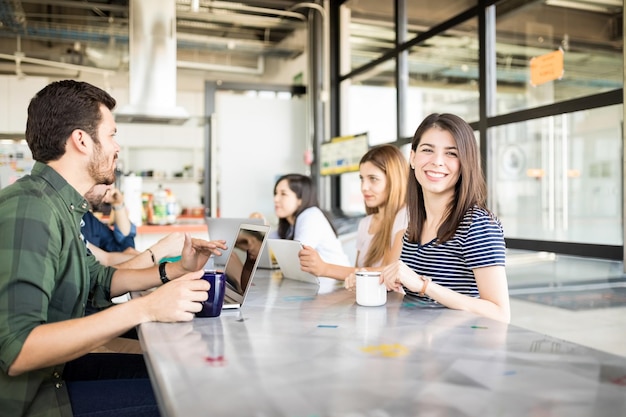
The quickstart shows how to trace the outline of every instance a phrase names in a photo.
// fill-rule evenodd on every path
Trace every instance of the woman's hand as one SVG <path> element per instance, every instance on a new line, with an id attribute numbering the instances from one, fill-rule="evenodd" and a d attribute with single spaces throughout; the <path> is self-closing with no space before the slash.
<path id="1" fill-rule="evenodd" d="M 344 281 L 344 288 L 350 291 L 352 291 L 356 290 L 356 274 L 357 273 L 353 272 L 346 277 Z"/>
<path id="2" fill-rule="evenodd" d="M 352 291 L 356 289 L 356 274 L 360 272 L 375 271 L 381 271 L 381 277 L 379 283 L 383 283 L 384 282 L 382 278 L 382 272 L 380 267 L 372 267 L 368 268 L 357 268 L 344 279 L 344 288 L 348 290 Z"/>
<path id="3" fill-rule="evenodd" d="M 390 264 L 384 268 L 381 274 L 381 283 L 383 282 L 388 290 L 399 292 L 404 292 L 403 286 L 412 291 L 419 291 L 422 285 L 422 281 L 417 274 L 413 271 L 402 261 L 398 260 Z"/>
<path id="4" fill-rule="evenodd" d="M 298 255 L 299 257 L 301 269 L 306 272 L 312 273 L 316 276 L 325 276 L 324 272 L 326 267 L 326 263 L 322 260 L 318 252 L 311 246 L 303 245 L 303 249 L 300 250 Z"/>

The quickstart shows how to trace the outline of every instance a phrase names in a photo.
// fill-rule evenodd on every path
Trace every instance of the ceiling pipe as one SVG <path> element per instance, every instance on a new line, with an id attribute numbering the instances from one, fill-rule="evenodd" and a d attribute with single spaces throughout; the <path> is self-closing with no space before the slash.
<path id="1" fill-rule="evenodd" d="M 265 14 L 298 19 L 304 22 L 307 20 L 306 16 L 300 13 L 290 11 L 294 8 L 287 10 L 282 10 L 262 7 L 248 6 L 241 3 L 234 3 L 219 1 L 211 1 L 206 4 L 206 2 L 202 2 L 201 6 L 208 8 L 213 8 L 237 11 L 247 11 L 253 13 Z"/>
<path id="2" fill-rule="evenodd" d="M 65 0 L 46 0 L 45 4 L 60 7 L 81 8 L 83 9 L 105 11 L 124 12 L 128 10 L 127 6 L 120 4 L 116 4 L 96 3 L 87 1 Z M 40 4 L 42 0 L 18 0 L 22 3 L 31 3 Z"/>
<path id="3" fill-rule="evenodd" d="M 115 74 L 115 72 L 110 70 L 106 70 L 98 68 L 53 61 L 28 57 L 19 52 L 12 55 L 0 53 L 0 59 L 14 61 L 17 65 L 21 63 L 28 63 L 48 67 L 81 72 L 94 73 L 105 76 L 110 76 Z"/>
<path id="4" fill-rule="evenodd" d="M 206 71 L 220 72 L 235 73 L 253 75 L 263 75 L 265 67 L 264 63 L 265 59 L 260 55 L 257 59 L 257 68 L 248 67 L 225 65 L 187 61 L 177 61 L 177 67 L 180 69 L 186 69 Z"/>
<path id="5" fill-rule="evenodd" d="M 326 17 L 326 13 L 324 8 L 320 5 L 316 3 L 306 2 L 301 2 L 303 3 L 298 3 L 290 7 L 288 10 L 295 10 L 301 8 L 309 8 L 317 10 L 321 15 L 324 20 Z"/>

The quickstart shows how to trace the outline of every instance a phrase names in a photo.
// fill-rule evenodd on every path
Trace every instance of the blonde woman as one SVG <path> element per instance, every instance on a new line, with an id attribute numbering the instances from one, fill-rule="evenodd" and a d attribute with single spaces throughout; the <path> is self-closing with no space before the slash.
<path id="1" fill-rule="evenodd" d="M 324 262 L 313 248 L 305 246 L 299 255 L 302 269 L 318 276 L 330 277 L 340 280 L 346 280 L 345 287 L 350 288 L 354 286 L 354 274 L 357 269 L 381 270 L 382 266 L 391 263 L 399 258 L 402 244 L 402 237 L 407 226 L 407 214 L 405 206 L 406 185 L 408 174 L 408 164 L 406 158 L 396 146 L 386 144 L 373 147 L 361 158 L 359 166 L 362 193 L 367 216 L 359 222 L 357 234 L 357 250 L 355 266 L 345 266 Z"/>

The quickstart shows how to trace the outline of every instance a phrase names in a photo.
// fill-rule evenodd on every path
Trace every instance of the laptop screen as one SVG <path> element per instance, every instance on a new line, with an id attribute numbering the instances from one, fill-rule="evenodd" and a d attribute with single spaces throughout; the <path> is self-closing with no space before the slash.
<path id="1" fill-rule="evenodd" d="M 233 244 L 240 225 L 243 224 L 265 224 L 262 219 L 241 218 L 209 217 L 205 218 L 208 228 L 209 240 L 225 240 L 228 247 L 228 249 L 223 251 L 221 255 L 212 257 L 212 263 L 216 269 L 223 269 L 226 262 L 234 245 Z"/>
<path id="2" fill-rule="evenodd" d="M 259 264 L 259 261 L 268 237 L 270 227 L 265 225 L 251 224 L 240 224 L 238 232 L 232 244 L 232 250 L 224 267 L 223 271 L 226 277 L 226 286 L 224 308 L 235 308 L 241 306 L 250 287 L 255 272 Z"/>

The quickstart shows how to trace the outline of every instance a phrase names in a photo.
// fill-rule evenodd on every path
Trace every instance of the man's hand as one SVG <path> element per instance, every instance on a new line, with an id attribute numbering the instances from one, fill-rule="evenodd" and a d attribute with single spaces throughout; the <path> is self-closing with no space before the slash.
<path id="1" fill-rule="evenodd" d="M 185 270 L 190 272 L 202 269 L 212 254 L 217 255 L 221 255 L 221 250 L 226 250 L 227 248 L 225 240 L 219 240 L 207 241 L 203 239 L 191 238 L 189 234 L 185 233 L 185 239 L 182 254 L 181 265 Z"/>
<path id="2" fill-rule="evenodd" d="M 124 202 L 124 196 L 122 192 L 113 186 L 110 186 L 109 190 L 105 193 L 103 200 L 103 202 L 113 205 L 118 206 L 123 204 Z"/>
<path id="3" fill-rule="evenodd" d="M 154 254 L 157 261 L 163 258 L 168 258 L 180 256 L 182 252 L 185 239 L 185 234 L 181 232 L 173 232 L 160 239 L 160 240 L 150 247 L 150 249 Z"/>
<path id="4" fill-rule="evenodd" d="M 168 322 L 189 321 L 194 318 L 196 312 L 199 312 L 202 308 L 201 302 L 207 300 L 210 287 L 209 281 L 201 279 L 204 271 L 201 270 L 183 275 L 179 278 L 159 287 L 151 293 L 139 299 L 145 302 L 146 313 L 148 321 Z"/>

